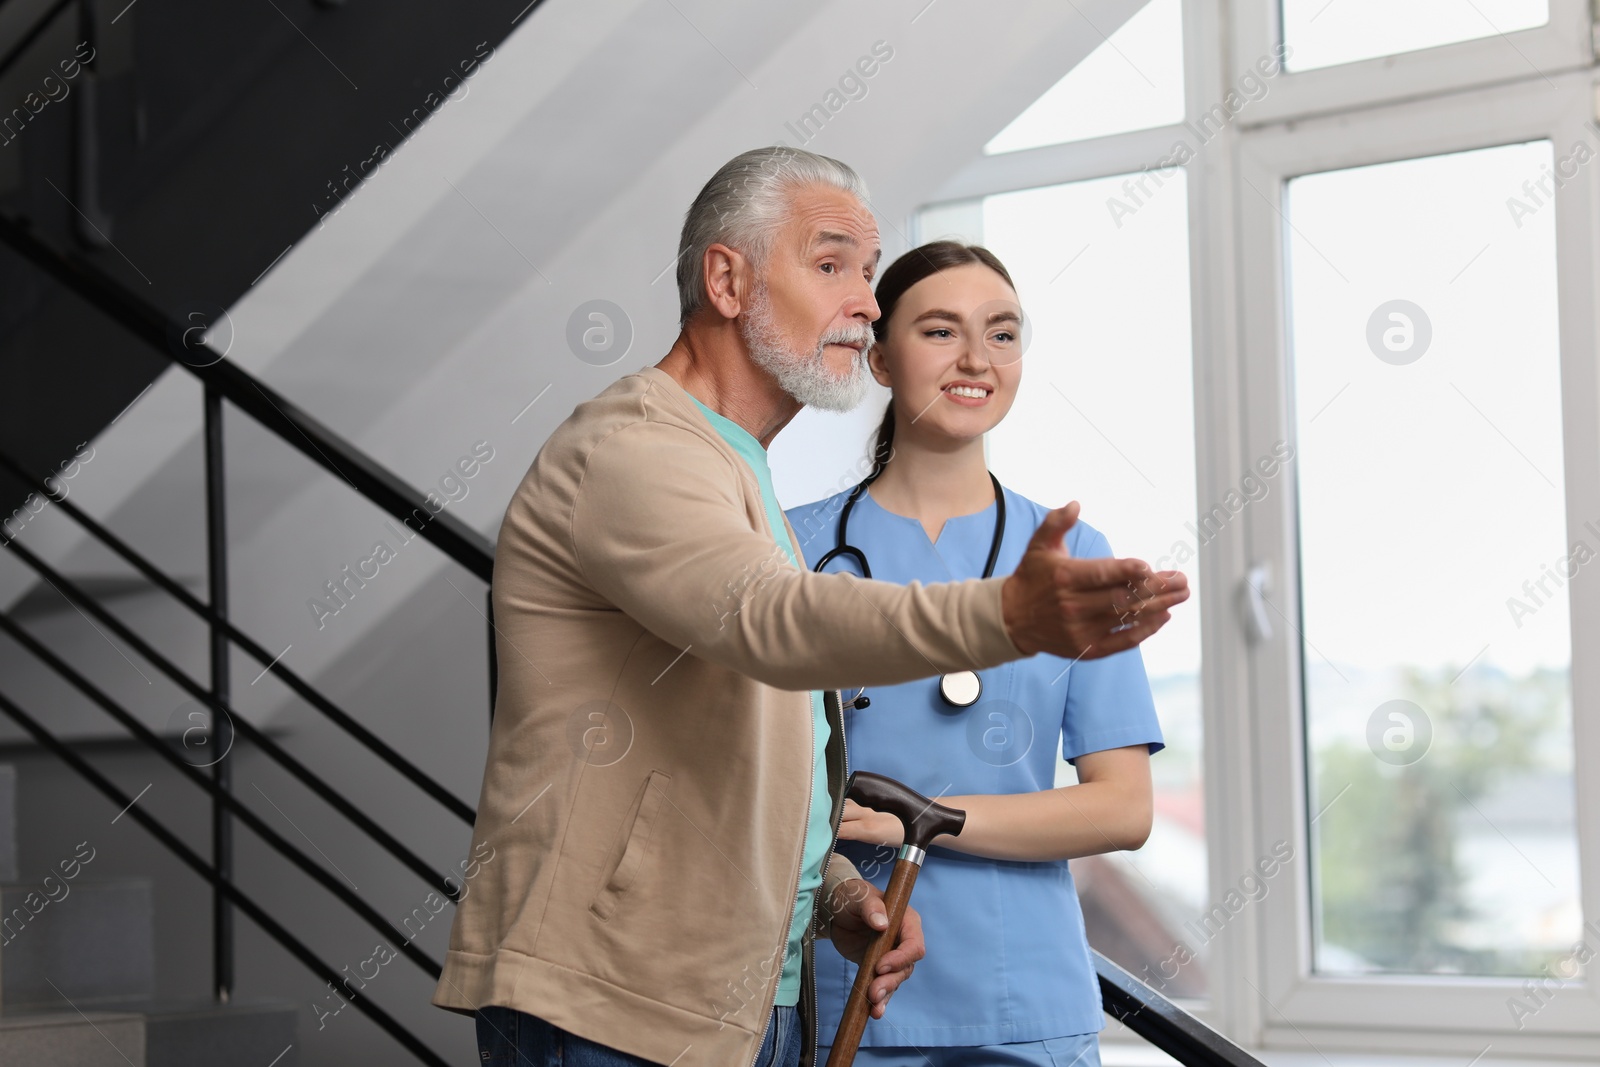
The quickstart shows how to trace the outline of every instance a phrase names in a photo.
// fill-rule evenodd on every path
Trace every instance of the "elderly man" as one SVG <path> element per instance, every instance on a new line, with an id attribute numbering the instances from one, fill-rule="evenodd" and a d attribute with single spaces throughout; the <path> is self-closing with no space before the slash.
<path id="1" fill-rule="evenodd" d="M 475 1015 L 484 1064 L 808 1064 L 816 1057 L 811 941 L 823 935 L 854 959 L 888 921 L 880 893 L 833 852 L 846 773 L 838 686 L 895 684 L 944 672 L 988 668 L 1038 652 L 1093 658 L 1131 647 L 1158 629 L 1188 592 L 1182 574 L 1153 574 L 1140 560 L 1072 560 L 1061 544 L 1077 504 L 1050 513 L 1012 576 L 910 587 L 809 571 L 774 495 L 764 449 L 804 404 L 847 411 L 865 396 L 879 235 L 857 175 L 842 163 L 802 151 L 777 147 L 740 154 L 715 173 L 687 212 L 678 267 L 682 331 L 666 356 L 578 406 L 544 444 L 508 507 L 498 540 L 493 588 L 500 684 L 474 841 L 492 857 L 477 866 L 457 913 L 435 1004 Z M 916 913 L 910 910 L 869 991 L 874 1018 L 925 951 Z"/>

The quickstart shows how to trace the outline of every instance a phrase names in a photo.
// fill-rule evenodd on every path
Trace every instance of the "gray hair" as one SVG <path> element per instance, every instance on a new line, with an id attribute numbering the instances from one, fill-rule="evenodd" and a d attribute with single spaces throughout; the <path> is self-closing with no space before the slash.
<path id="1" fill-rule="evenodd" d="M 748 150 L 725 163 L 702 188 L 687 212 L 682 230 L 676 274 L 680 300 L 680 326 L 705 304 L 704 252 L 718 242 L 744 253 L 758 269 L 764 264 L 776 232 L 790 214 L 791 192 L 805 186 L 822 185 L 848 192 L 866 202 L 866 186 L 850 167 L 835 159 L 783 145 Z"/>

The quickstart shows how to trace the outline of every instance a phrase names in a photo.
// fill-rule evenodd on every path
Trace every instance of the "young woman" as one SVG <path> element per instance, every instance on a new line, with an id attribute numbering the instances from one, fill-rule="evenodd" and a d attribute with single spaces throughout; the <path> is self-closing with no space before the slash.
<path id="1" fill-rule="evenodd" d="M 856 1062 L 864 1067 L 1020 1064 L 1097 1067 L 1101 1004 L 1068 858 L 1141 847 L 1151 828 L 1150 754 L 1164 746 L 1139 649 L 1075 663 L 1043 653 L 993 669 L 870 689 L 870 706 L 846 710 L 845 728 L 850 767 L 883 773 L 968 814 L 961 835 L 937 840 L 919 877 L 913 901 L 922 916 L 929 951 L 882 1020 L 870 1020 Z M 938 241 L 908 252 L 882 273 L 876 293 L 881 312 L 869 358 L 872 374 L 893 392 L 874 446 L 872 473 L 856 488 L 787 512 L 807 558 L 825 569 L 862 573 L 862 556 L 873 579 L 925 583 L 1011 574 L 1048 508 L 1000 486 L 986 468 L 982 436 L 1005 418 L 1020 385 L 1022 311 L 1008 273 L 995 255 L 980 247 Z M 902 835 L 896 818 L 846 802 L 838 848 L 879 888 L 886 885 Z M 832 1040 L 856 971 L 828 942 L 817 941 L 818 1038 Z M 1064 539 L 1074 557 L 1110 556 L 1106 538 L 1080 519 Z M 1054 789 L 1057 749 L 1075 765 L 1079 784 Z M 854 548 L 823 557 L 842 542 Z"/>

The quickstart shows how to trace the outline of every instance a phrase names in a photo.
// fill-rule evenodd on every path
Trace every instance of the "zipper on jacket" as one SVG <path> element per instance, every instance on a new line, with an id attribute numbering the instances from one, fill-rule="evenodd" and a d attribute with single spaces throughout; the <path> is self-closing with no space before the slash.
<path id="1" fill-rule="evenodd" d="M 848 751 L 844 721 L 844 710 L 842 698 L 842 690 L 837 692 L 840 709 L 840 736 L 844 770 L 845 786 L 848 785 L 849 766 Z M 842 803 L 841 805 L 841 816 L 842 814 Z M 835 835 L 837 830 L 836 826 Z"/>
<path id="2" fill-rule="evenodd" d="M 803 873 L 805 853 L 805 839 L 809 831 L 809 816 L 814 790 L 814 769 L 807 777 L 807 802 L 805 806 L 806 831 L 803 831 L 799 858 L 797 864 L 796 894 L 791 903 L 790 923 L 784 925 L 779 951 L 781 961 L 786 953 L 788 935 L 795 909 L 798 907 L 799 883 Z M 778 986 L 781 982 L 783 969 L 780 964 L 779 982 L 774 984 L 771 1002 L 765 1005 L 765 1021 L 761 1037 L 758 1041 L 756 1051 L 751 1061 L 751 1067 L 755 1067 L 768 1030 L 771 1026 Z M 809 750 L 815 752 L 815 725 L 814 716 L 808 713 L 810 743 Z M 814 924 L 814 919 L 807 926 Z M 815 916 L 815 900 L 813 914 Z M 825 860 L 824 873 L 827 865 Z"/>
<path id="3" fill-rule="evenodd" d="M 820 1047 L 820 1036 L 819 1001 L 816 983 L 814 955 L 814 940 L 813 942 L 813 973 L 812 988 L 813 1010 L 811 1018 L 813 1031 L 812 1054 L 812 1062 L 810 1067 L 815 1067 Z"/>

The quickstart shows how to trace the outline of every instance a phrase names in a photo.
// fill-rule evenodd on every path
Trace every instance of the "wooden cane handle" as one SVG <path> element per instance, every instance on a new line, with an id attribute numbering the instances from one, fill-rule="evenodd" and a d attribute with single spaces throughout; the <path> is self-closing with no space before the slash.
<path id="1" fill-rule="evenodd" d="M 920 863 L 907 859 L 898 859 L 883 897 L 888 918 L 887 925 L 868 946 L 860 965 L 827 1061 L 827 1067 L 851 1067 L 869 1018 L 870 1006 L 868 992 L 882 957 L 893 945 L 899 933 L 911 892 L 920 869 Z"/>

